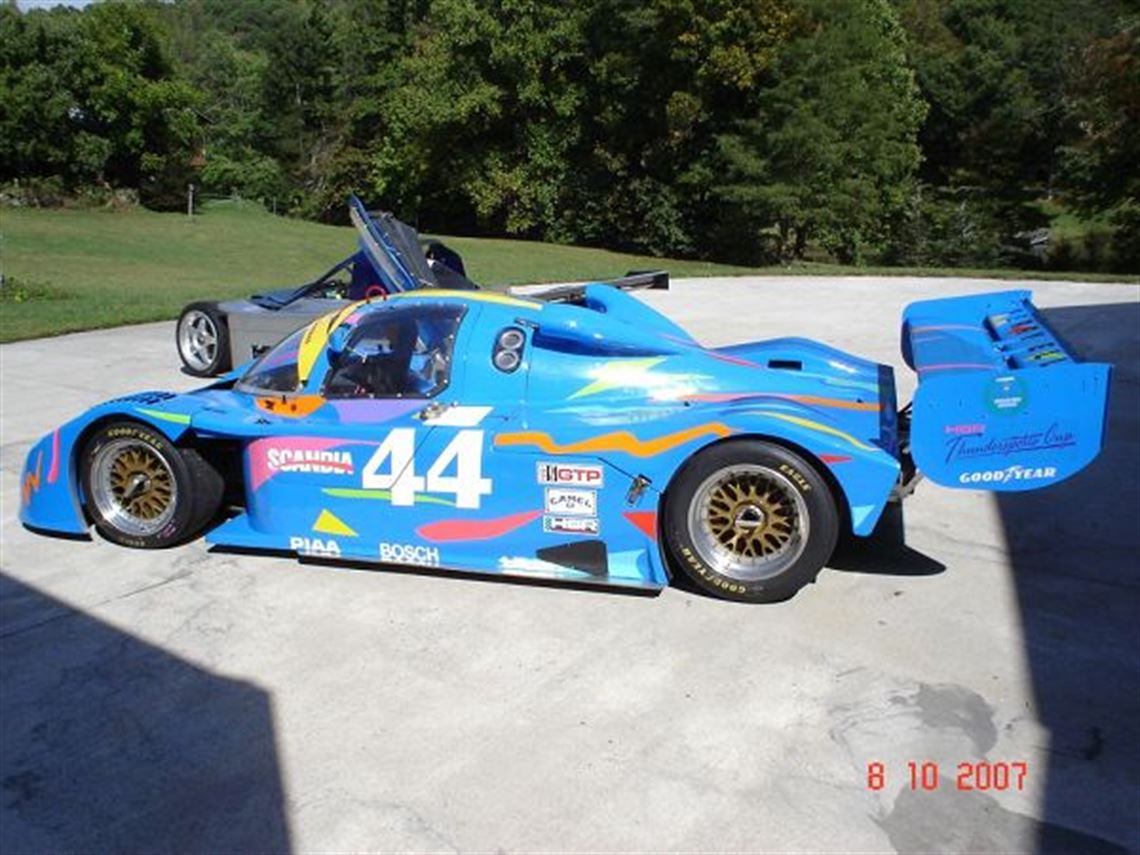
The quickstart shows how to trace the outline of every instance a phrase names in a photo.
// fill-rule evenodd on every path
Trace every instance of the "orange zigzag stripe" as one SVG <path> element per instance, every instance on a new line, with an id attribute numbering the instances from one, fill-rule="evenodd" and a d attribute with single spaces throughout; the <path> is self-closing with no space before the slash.
<path id="1" fill-rule="evenodd" d="M 567 444 L 558 444 L 547 432 L 529 431 L 500 434 L 495 439 L 495 446 L 534 446 L 549 454 L 581 454 L 611 451 L 618 451 L 637 457 L 651 457 L 707 435 L 722 437 L 730 435 L 734 430 L 721 423 L 716 422 L 700 425 L 650 440 L 641 440 L 628 431 L 618 431 Z"/>
<path id="2" fill-rule="evenodd" d="M 42 449 L 37 455 L 34 473 L 30 471 L 26 473 L 22 487 L 22 499 L 24 505 L 29 505 L 33 494 L 38 491 L 41 485 L 41 470 L 43 455 Z"/>

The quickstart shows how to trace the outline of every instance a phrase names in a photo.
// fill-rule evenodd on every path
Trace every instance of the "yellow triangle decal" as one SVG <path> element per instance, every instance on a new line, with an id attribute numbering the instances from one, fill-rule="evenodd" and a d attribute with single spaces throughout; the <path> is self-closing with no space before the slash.
<path id="1" fill-rule="evenodd" d="M 327 510 L 322 510 L 312 527 L 312 531 L 321 533 L 355 537 L 358 533 L 336 516 Z"/>

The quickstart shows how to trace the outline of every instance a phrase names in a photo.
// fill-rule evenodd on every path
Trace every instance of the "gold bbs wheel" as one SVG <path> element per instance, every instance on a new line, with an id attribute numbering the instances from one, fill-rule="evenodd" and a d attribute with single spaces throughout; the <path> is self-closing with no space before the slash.
<path id="1" fill-rule="evenodd" d="M 794 563 L 802 552 L 809 535 L 809 518 L 804 500 L 793 483 L 778 471 L 760 465 L 735 465 L 715 471 L 697 489 L 690 504 L 689 526 L 699 555 L 713 569 L 726 576 L 744 581 L 751 581 L 775 576 Z"/>
<path id="2" fill-rule="evenodd" d="M 173 518 L 177 496 L 177 488 L 171 467 L 153 447 L 140 439 L 116 439 L 103 446 L 95 456 L 91 481 L 93 501 L 100 516 L 128 536 L 143 537 L 159 532 Z"/>
<path id="3" fill-rule="evenodd" d="M 179 447 L 157 429 L 139 422 L 119 421 L 98 426 L 87 439 L 80 460 L 80 485 L 87 512 L 101 534 L 113 542 L 136 548 L 162 548 L 182 542 L 197 534 L 218 514 L 224 491 L 224 480 L 208 461 L 189 442 Z"/>
<path id="4" fill-rule="evenodd" d="M 697 453 L 682 466 L 665 489 L 662 536 L 675 578 L 686 580 L 698 589 L 720 597 L 748 602 L 775 602 L 789 598 L 814 579 L 834 551 L 840 524 L 839 505 L 820 463 L 765 439 L 746 437 L 713 444 Z"/>

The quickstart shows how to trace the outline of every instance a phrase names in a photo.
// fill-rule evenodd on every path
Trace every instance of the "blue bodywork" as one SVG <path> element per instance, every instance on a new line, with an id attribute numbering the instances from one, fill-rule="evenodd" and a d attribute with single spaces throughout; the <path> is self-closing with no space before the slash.
<path id="1" fill-rule="evenodd" d="M 237 373 L 188 394 L 151 392 L 110 401 L 57 429 L 32 448 L 25 467 L 20 519 L 30 527 L 73 534 L 88 532 L 77 469 L 84 440 L 98 423 L 125 418 L 147 423 L 177 442 L 191 441 L 209 457 L 211 448 L 226 449 L 240 461 L 242 503 L 233 516 L 206 534 L 212 544 L 357 560 L 660 587 L 668 582 L 657 529 L 662 502 L 680 468 L 703 447 L 743 437 L 761 437 L 790 447 L 817 467 L 831 486 L 853 534 L 870 534 L 906 468 L 907 421 L 898 418 L 892 369 L 808 340 L 792 338 L 705 349 L 679 327 L 623 290 L 590 284 L 571 303 L 546 302 L 487 292 L 409 290 L 382 301 L 356 303 L 308 325 L 292 353 L 285 343 L 262 359 L 295 361 L 302 382 L 296 392 L 273 394 L 243 391 Z M 914 413 L 914 453 L 931 479 L 957 488 L 1026 489 L 1060 481 L 1092 460 L 1101 444 L 1109 367 L 1081 364 L 1049 333 L 1046 350 L 1018 350 L 1027 340 L 1022 313 L 1044 331 L 1024 292 L 917 303 L 905 313 L 904 351 L 921 378 Z M 388 313 L 445 311 L 461 318 L 452 341 L 449 371 L 432 397 L 331 397 L 328 377 L 355 325 Z M 973 472 L 1010 471 L 1015 466 L 1038 474 L 983 478 Z M 505 341 L 513 341 L 520 359 L 496 362 Z"/>

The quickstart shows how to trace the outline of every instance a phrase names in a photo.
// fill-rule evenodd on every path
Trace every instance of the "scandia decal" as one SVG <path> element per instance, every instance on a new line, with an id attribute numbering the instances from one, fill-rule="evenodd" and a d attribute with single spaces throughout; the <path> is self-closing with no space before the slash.
<path id="1" fill-rule="evenodd" d="M 289 472 L 303 472 L 323 474 L 351 475 L 355 471 L 351 455 L 346 451 L 334 451 L 345 444 L 345 440 L 335 438 L 294 437 L 279 439 L 264 439 L 256 440 L 250 444 L 248 455 L 250 471 L 250 487 L 254 490 L 276 475 Z"/>
<path id="2" fill-rule="evenodd" d="M 266 463 L 271 472 L 294 472 L 320 474 L 333 474 L 352 475 L 355 471 L 351 454 L 346 451 L 287 448 L 269 448 L 266 453 Z"/>
<path id="3" fill-rule="evenodd" d="M 706 436 L 726 437 L 733 433 L 732 429 L 720 422 L 712 422 L 679 431 L 649 440 L 641 440 L 628 431 L 616 431 L 587 439 L 563 444 L 557 442 L 547 433 L 540 431 L 528 431 L 498 434 L 495 438 L 496 447 L 533 446 L 548 454 L 585 454 L 612 451 L 621 452 L 637 457 L 651 457 Z"/>

